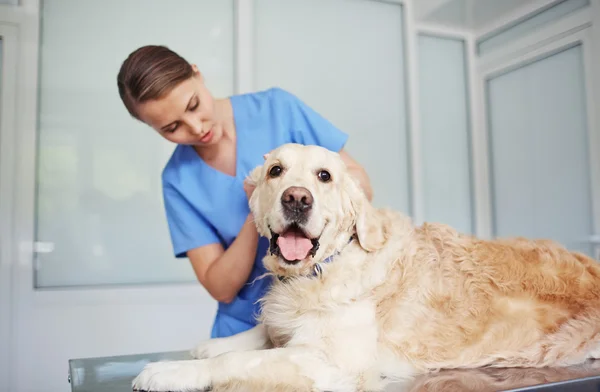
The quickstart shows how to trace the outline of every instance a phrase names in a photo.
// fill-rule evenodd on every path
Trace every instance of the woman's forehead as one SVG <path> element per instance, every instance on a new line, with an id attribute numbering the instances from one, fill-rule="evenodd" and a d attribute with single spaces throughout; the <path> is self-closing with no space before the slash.
<path id="1" fill-rule="evenodd" d="M 183 82 L 178 85 L 161 98 L 149 100 L 138 105 L 138 111 L 143 120 L 156 128 L 160 128 L 165 126 L 176 120 L 185 112 L 187 107 L 195 92 L 194 82 L 190 79 Z"/>

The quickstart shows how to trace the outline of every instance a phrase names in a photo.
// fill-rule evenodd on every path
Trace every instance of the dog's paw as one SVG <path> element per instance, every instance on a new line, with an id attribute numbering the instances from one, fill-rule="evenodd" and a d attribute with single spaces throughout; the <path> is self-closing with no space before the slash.
<path id="1" fill-rule="evenodd" d="M 236 351 L 238 347 L 234 347 L 231 339 L 216 338 L 204 341 L 199 344 L 190 351 L 190 355 L 194 358 L 199 359 L 203 359 L 212 358 L 227 352 Z"/>
<path id="2" fill-rule="evenodd" d="M 211 383 L 210 375 L 207 366 L 203 361 L 195 360 L 179 361 L 157 362 L 151 363 L 145 366 L 141 373 L 133 380 L 132 387 L 134 391 L 159 392 L 173 392 L 204 391 L 210 389 Z"/>

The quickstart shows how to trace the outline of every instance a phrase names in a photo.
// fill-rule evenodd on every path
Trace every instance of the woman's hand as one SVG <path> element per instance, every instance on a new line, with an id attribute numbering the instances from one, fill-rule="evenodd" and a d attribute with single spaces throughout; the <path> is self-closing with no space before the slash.
<path id="1" fill-rule="evenodd" d="M 256 187 L 256 183 L 255 185 L 250 178 L 250 174 L 244 181 L 243 186 L 245 192 L 248 200 L 250 200 L 251 196 L 253 192 Z M 263 158 L 265 161 L 268 157 L 269 153 L 263 154 Z"/>

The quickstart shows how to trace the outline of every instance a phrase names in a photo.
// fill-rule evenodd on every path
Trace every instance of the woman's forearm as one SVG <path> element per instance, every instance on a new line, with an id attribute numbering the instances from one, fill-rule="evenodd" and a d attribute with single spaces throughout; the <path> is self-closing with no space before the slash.
<path id="1" fill-rule="evenodd" d="M 244 224 L 237 237 L 225 252 L 216 260 L 211 264 L 206 272 L 205 281 L 205 287 L 216 300 L 227 303 L 232 301 L 243 286 L 247 281 L 254 265 L 259 237 L 250 214 Z"/>

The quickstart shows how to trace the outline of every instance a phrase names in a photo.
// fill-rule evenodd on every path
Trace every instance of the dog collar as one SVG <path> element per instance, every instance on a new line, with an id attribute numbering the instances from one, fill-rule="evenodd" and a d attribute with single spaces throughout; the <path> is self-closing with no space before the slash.
<path id="1" fill-rule="evenodd" d="M 305 275 L 305 277 L 320 277 L 323 271 L 321 266 L 324 262 L 326 264 L 331 262 L 336 256 L 340 254 L 345 247 L 345 245 L 342 249 L 335 252 L 331 255 L 326 258 L 320 263 L 316 263 L 313 267 L 310 275 Z M 292 277 L 277 275 L 278 280 L 285 283 L 287 281 Z M 346 245 L 350 244 L 354 238 L 352 235 Z"/>

